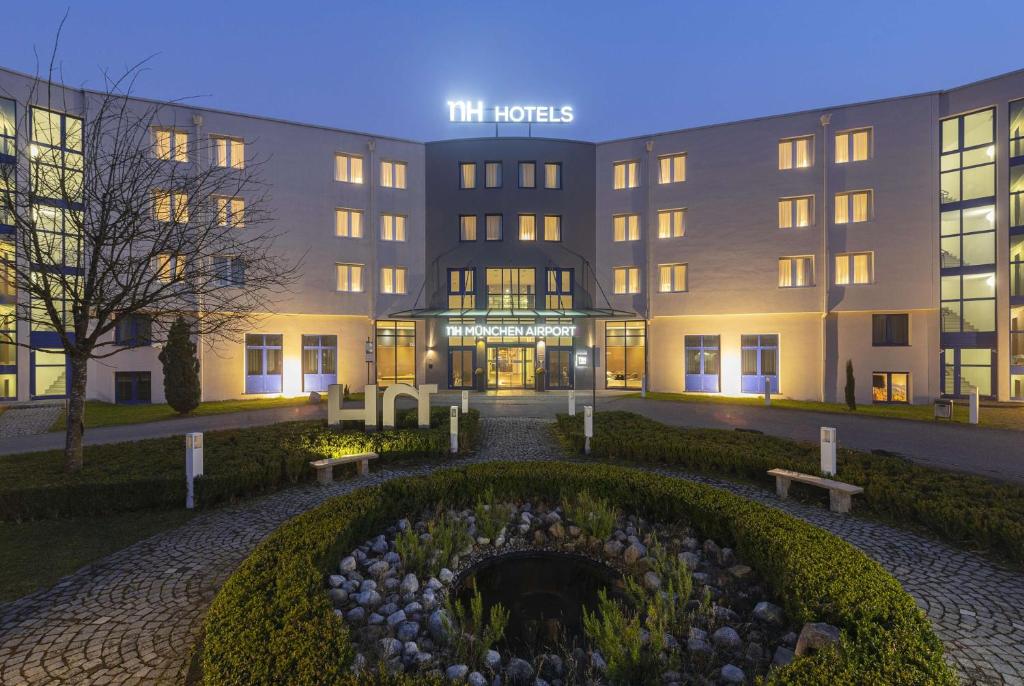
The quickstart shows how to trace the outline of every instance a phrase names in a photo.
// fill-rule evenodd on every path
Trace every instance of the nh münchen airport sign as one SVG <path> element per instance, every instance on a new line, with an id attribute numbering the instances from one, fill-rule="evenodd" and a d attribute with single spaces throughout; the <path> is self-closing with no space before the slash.
<path id="1" fill-rule="evenodd" d="M 527 326 L 517 325 L 447 325 L 446 330 L 446 336 L 453 337 L 473 336 L 478 337 L 570 337 L 575 336 L 576 325 L 531 325 Z"/>
<path id="2" fill-rule="evenodd" d="M 493 111 L 493 120 L 484 120 L 485 105 L 483 100 L 472 101 L 462 100 L 447 102 L 449 113 L 449 121 L 456 123 L 571 123 L 574 118 L 573 106 L 527 105 L 514 104 L 510 105 L 497 105 L 486 109 Z"/>

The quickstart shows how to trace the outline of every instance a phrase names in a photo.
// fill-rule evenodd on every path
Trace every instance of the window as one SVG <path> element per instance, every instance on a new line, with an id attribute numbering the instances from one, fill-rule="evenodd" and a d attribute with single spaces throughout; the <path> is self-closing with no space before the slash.
<path id="1" fill-rule="evenodd" d="M 796 256 L 794 257 L 780 257 L 778 264 L 778 287 L 783 288 L 806 287 L 814 286 L 814 256 Z"/>
<path id="2" fill-rule="evenodd" d="M 222 167 L 240 169 L 244 168 L 245 148 L 244 140 L 237 138 L 232 138 L 220 136 L 210 136 L 213 143 L 214 162 L 217 166 Z"/>
<path id="3" fill-rule="evenodd" d="M 495 161 L 489 161 L 485 163 L 485 188 L 500 188 L 502 185 L 502 166 L 501 162 Z"/>
<path id="4" fill-rule="evenodd" d="M 166 128 L 158 128 L 153 130 L 154 152 L 158 159 L 180 162 L 188 162 L 188 134 L 183 131 Z"/>
<path id="5" fill-rule="evenodd" d="M 244 210 L 245 204 L 244 199 L 235 197 L 234 198 L 216 197 L 217 213 L 217 223 L 221 226 L 228 226 L 236 228 L 244 228 Z"/>
<path id="6" fill-rule="evenodd" d="M 805 197 L 782 198 L 778 202 L 778 228 L 806 227 L 812 223 L 813 211 L 813 196 L 803 196 Z"/>
<path id="7" fill-rule="evenodd" d="M 658 238 L 671 238 L 684 236 L 685 232 L 685 209 L 658 210 Z"/>
<path id="8" fill-rule="evenodd" d="M 460 188 L 465 189 L 474 189 L 476 186 L 476 164 L 472 162 L 461 162 L 459 165 L 460 175 L 459 173 L 460 183 Z"/>
<path id="9" fill-rule="evenodd" d="M 303 392 L 327 392 L 330 385 L 337 383 L 337 335 L 302 335 L 302 358 Z"/>
<path id="10" fill-rule="evenodd" d="M 152 321 L 150 317 L 142 315 L 130 315 L 121 319 L 115 327 L 115 344 L 127 347 L 139 347 L 152 345 Z"/>
<path id="11" fill-rule="evenodd" d="M 632 241 L 636 241 L 640 239 L 639 220 L 639 214 L 613 215 L 613 238 L 615 242 Z"/>
<path id="12" fill-rule="evenodd" d="M 991 332 L 996 330 L 995 297 L 995 272 L 990 272 L 963 274 L 943 274 L 940 279 L 941 319 L 941 332 L 946 333 L 969 332 Z"/>
<path id="13" fill-rule="evenodd" d="M 873 283 L 873 253 L 869 252 L 861 253 L 840 253 L 835 256 L 835 285 L 856 285 Z"/>
<path id="14" fill-rule="evenodd" d="M 335 181 L 359 184 L 363 184 L 363 158 L 357 155 L 345 153 L 336 153 L 335 158 Z"/>
<path id="15" fill-rule="evenodd" d="M 214 258 L 214 269 L 218 285 L 225 286 L 245 286 L 245 265 L 241 258 L 233 256 L 218 256 Z"/>
<path id="16" fill-rule="evenodd" d="M 810 167 L 813 163 L 813 136 L 800 137 L 780 140 L 778 146 L 778 169 L 785 170 Z"/>
<path id="17" fill-rule="evenodd" d="M 544 215 L 544 241 L 561 241 L 561 215 Z"/>
<path id="18" fill-rule="evenodd" d="M 960 209 L 945 209 L 941 211 L 940 247 L 941 267 L 944 269 L 995 264 L 995 205 L 987 204 Z M 1014 251 L 1011 245 L 1011 261 Z"/>
<path id="19" fill-rule="evenodd" d="M 486 273 L 487 301 L 487 309 L 532 309 L 535 305 L 535 271 L 531 268 L 487 268 Z"/>
<path id="20" fill-rule="evenodd" d="M 34 107 L 31 111 L 32 119 L 32 141 L 30 147 L 30 188 L 36 196 L 58 200 L 80 202 L 82 194 L 83 162 L 82 151 L 82 119 Z"/>
<path id="21" fill-rule="evenodd" d="M 246 354 L 246 367 L 245 394 L 281 393 L 283 389 L 283 336 L 279 334 L 247 334 L 245 338 Z"/>
<path id="22" fill-rule="evenodd" d="M 359 238 L 363 237 L 363 211 L 349 208 L 336 208 L 335 214 L 336 214 L 335 230 L 338 237 Z"/>
<path id="23" fill-rule="evenodd" d="M 844 163 L 867 160 L 871 155 L 871 129 L 860 129 L 837 133 L 835 137 L 835 163 Z"/>
<path id="24" fill-rule="evenodd" d="M 376 378 L 378 386 L 385 386 L 402 383 L 415 386 L 416 382 L 416 329 L 414 321 L 378 321 L 376 325 Z"/>
<path id="25" fill-rule="evenodd" d="M 639 163 L 635 160 L 629 161 L 622 161 L 613 163 L 613 189 L 617 189 L 634 188 L 639 186 Z"/>
<path id="26" fill-rule="evenodd" d="M 687 264 L 661 264 L 659 267 L 659 292 L 682 292 L 687 290 Z"/>
<path id="27" fill-rule="evenodd" d="M 536 162 L 519 162 L 518 167 L 519 173 L 518 182 L 519 188 L 536 188 Z"/>
<path id="28" fill-rule="evenodd" d="M 397 266 L 387 266 L 380 269 L 380 292 L 383 294 L 403 294 L 407 292 L 406 287 L 406 268 Z"/>
<path id="29" fill-rule="evenodd" d="M 614 293 L 619 294 L 635 294 L 640 293 L 640 271 L 639 267 L 616 267 L 613 269 L 614 281 Z"/>
<path id="30" fill-rule="evenodd" d="M 474 215 L 460 215 L 460 241 L 477 241 L 477 217 Z"/>
<path id="31" fill-rule="evenodd" d="M 689 392 L 720 392 L 720 337 L 716 335 L 688 335 L 684 337 L 685 353 L 685 390 Z"/>
<path id="32" fill-rule="evenodd" d="M 909 387 L 909 374 L 901 372 L 872 372 L 872 400 L 876 403 L 909 403 L 908 391 Z"/>
<path id="33" fill-rule="evenodd" d="M 866 222 L 871 218 L 872 193 L 870 190 L 840 193 L 835 194 L 835 224 Z M 781 202 L 780 204 L 780 222 L 781 220 Z"/>
<path id="34" fill-rule="evenodd" d="M 115 404 L 147 404 L 151 402 L 151 372 L 114 372 L 115 392 Z"/>
<path id="35" fill-rule="evenodd" d="M 183 192 L 162 190 L 158 189 L 153 191 L 153 204 L 154 218 L 158 221 L 170 223 L 188 223 L 188 195 Z"/>
<path id="36" fill-rule="evenodd" d="M 387 188 L 405 189 L 407 186 L 407 162 L 382 160 L 380 168 L 380 186 Z"/>
<path id="37" fill-rule="evenodd" d="M 158 279 L 163 282 L 169 282 L 173 279 L 180 279 L 184 277 L 185 265 L 185 256 L 168 253 L 157 254 L 155 268 Z"/>
<path id="38" fill-rule="evenodd" d="M 406 240 L 406 218 L 404 215 L 388 214 L 382 214 L 380 220 L 381 224 L 380 229 L 380 239 L 383 241 L 397 241 L 401 242 Z"/>
<path id="39" fill-rule="evenodd" d="M 992 396 L 992 366 L 993 350 L 986 348 L 962 348 L 958 349 L 948 348 L 942 352 L 944 383 L 943 392 L 948 395 L 955 395 L 964 396 L 969 394 L 973 388 L 977 388 L 980 396 Z"/>
<path id="40" fill-rule="evenodd" d="M 502 226 L 502 214 L 489 214 L 485 216 L 486 232 L 485 239 L 488 241 L 500 241 L 503 239 Z"/>
<path id="41" fill-rule="evenodd" d="M 524 241 L 532 241 L 536 239 L 536 215 L 530 214 L 519 214 L 519 240 Z"/>
<path id="42" fill-rule="evenodd" d="M 61 349 L 40 349 L 31 351 L 31 367 L 33 371 L 32 385 L 32 398 L 43 398 L 62 397 L 66 395 L 68 387 L 67 378 L 67 361 L 65 352 Z"/>
<path id="43" fill-rule="evenodd" d="M 475 268 L 456 268 L 448 270 L 448 307 L 454 309 L 475 309 Z"/>
<path id="44" fill-rule="evenodd" d="M 1009 110 L 1009 116 L 1010 158 L 1015 157 L 1024 156 L 1024 99 L 1011 102 Z M 0 152 L 2 152 L 2 144 L 0 144 Z M 2 103 L 0 103 L 0 108 L 2 108 Z"/>
<path id="45" fill-rule="evenodd" d="M 995 184 L 994 109 L 989 109 L 941 121 L 940 201 L 942 205 L 992 197 L 995 195 Z"/>
<path id="46" fill-rule="evenodd" d="M 573 308 L 573 269 L 547 269 L 547 282 L 546 305 L 547 309 L 560 310 Z"/>
<path id="47" fill-rule="evenodd" d="M 659 156 L 659 184 L 665 184 L 685 181 L 686 163 L 686 153 Z"/>
<path id="48" fill-rule="evenodd" d="M 606 388 L 633 389 L 641 389 L 645 373 L 646 351 L 646 326 L 644 321 L 609 322 L 605 323 L 605 348 Z"/>
<path id="49" fill-rule="evenodd" d="M 779 353 L 779 338 L 777 334 L 765 334 L 761 335 L 741 335 L 741 392 L 748 393 L 764 393 L 766 377 L 770 383 L 770 393 L 779 393 L 778 359 Z"/>
<path id="50" fill-rule="evenodd" d="M 359 264 L 336 264 L 337 290 L 341 292 L 363 292 L 362 276 L 363 272 L 363 265 Z"/>
<path id="51" fill-rule="evenodd" d="M 562 185 L 561 163 L 553 163 L 549 162 L 544 164 L 544 187 L 547 189 L 561 189 Z"/>
<path id="52" fill-rule="evenodd" d="M 872 346 L 909 346 L 909 314 L 872 314 Z"/>
<path id="53" fill-rule="evenodd" d="M 0 155 L 12 156 L 16 156 L 16 130 L 15 101 L 0 97 Z M 4 397 L 2 388 L 0 388 L 0 397 Z"/>
<path id="54" fill-rule="evenodd" d="M 17 292 L 16 285 L 16 279 L 14 266 L 15 256 L 15 246 L 13 236 L 6 239 L 0 236 L 0 301 L 9 299 L 13 299 Z M 5 364 L 0 361 L 0 365 Z"/>
<path id="55" fill-rule="evenodd" d="M 17 364 L 18 348 L 15 343 L 16 337 L 16 323 L 13 304 L 7 305 L 0 303 L 0 398 L 7 399 L 14 399 L 17 395 Z"/>

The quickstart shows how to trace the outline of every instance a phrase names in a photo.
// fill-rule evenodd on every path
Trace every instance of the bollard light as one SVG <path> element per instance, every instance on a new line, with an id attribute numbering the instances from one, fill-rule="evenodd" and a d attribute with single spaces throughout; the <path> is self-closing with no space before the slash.
<path id="1" fill-rule="evenodd" d="M 837 429 L 829 427 L 820 427 L 820 460 L 821 472 L 829 476 L 835 476 L 837 472 Z"/>
<path id="2" fill-rule="evenodd" d="M 463 390 L 461 393 L 462 414 L 468 414 L 469 408 L 469 394 L 468 390 Z"/>
<path id="3" fill-rule="evenodd" d="M 568 412 L 569 416 L 576 416 L 576 407 L 575 390 L 568 390 Z"/>
<path id="4" fill-rule="evenodd" d="M 450 452 L 454 454 L 458 452 L 458 433 L 459 411 L 459 407 L 453 404 L 450 408 Z"/>
<path id="5" fill-rule="evenodd" d="M 593 435 L 593 407 L 588 405 L 584 407 L 584 423 L 585 445 L 585 454 L 589 455 L 591 452 L 591 443 Z"/>
<path id="6" fill-rule="evenodd" d="M 764 402 L 765 406 L 771 406 L 771 378 L 765 375 L 764 380 Z"/>
<path id="7" fill-rule="evenodd" d="M 977 387 L 972 387 L 969 397 L 969 423 L 975 425 L 979 424 L 980 414 L 980 405 L 979 392 Z"/>
<path id="8" fill-rule="evenodd" d="M 204 470 L 203 449 L 203 434 L 199 432 L 185 434 L 186 460 L 185 468 L 187 488 L 186 493 L 186 509 L 194 509 L 194 479 L 203 476 Z"/>

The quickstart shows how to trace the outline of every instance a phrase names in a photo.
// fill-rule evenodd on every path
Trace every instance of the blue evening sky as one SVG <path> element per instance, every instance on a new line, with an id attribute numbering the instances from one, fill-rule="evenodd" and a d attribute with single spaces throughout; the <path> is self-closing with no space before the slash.
<path id="1" fill-rule="evenodd" d="M 194 96 L 205 106 L 421 140 L 492 134 L 494 127 L 448 125 L 446 99 L 479 98 L 490 103 L 573 104 L 577 120 L 571 125 L 534 127 L 535 135 L 600 140 L 945 88 L 1024 67 L 1015 2 L 894 0 L 863 2 L 712 1 L 618 2 L 564 0 L 497 2 L 326 0 L 319 2 L 251 0 L 240 2 L 178 0 L 172 3 L 91 0 L 72 4 L 60 52 L 65 81 L 74 85 L 98 86 L 100 67 L 115 69 L 155 54 L 135 93 L 161 99 Z M 47 57 L 59 21 L 70 1 L 5 2 L 0 43 L 0 66 L 35 72 L 34 48 Z"/>

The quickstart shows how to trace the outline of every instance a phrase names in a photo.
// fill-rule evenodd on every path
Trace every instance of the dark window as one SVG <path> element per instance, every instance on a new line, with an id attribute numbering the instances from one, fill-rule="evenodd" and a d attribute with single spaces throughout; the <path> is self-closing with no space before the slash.
<path id="1" fill-rule="evenodd" d="M 909 314 L 874 314 L 872 318 L 872 346 L 909 346 Z"/>
<path id="2" fill-rule="evenodd" d="M 119 322 L 115 329 L 115 344 L 131 347 L 138 347 L 150 345 L 152 341 L 152 321 L 150 317 L 139 315 L 127 316 Z"/>
<path id="3" fill-rule="evenodd" d="M 151 402 L 151 372 L 115 372 L 115 402 L 119 404 L 147 404 Z"/>

